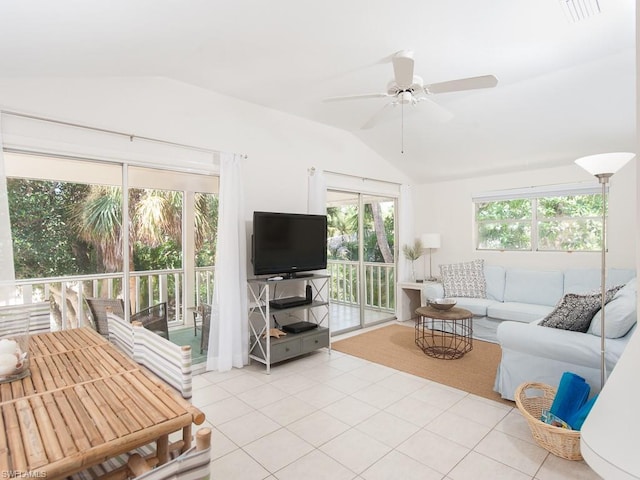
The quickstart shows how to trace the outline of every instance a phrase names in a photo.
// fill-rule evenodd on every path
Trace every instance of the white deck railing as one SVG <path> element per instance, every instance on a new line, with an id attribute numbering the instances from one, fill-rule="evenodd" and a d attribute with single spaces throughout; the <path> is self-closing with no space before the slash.
<path id="1" fill-rule="evenodd" d="M 72 328 L 90 324 L 88 308 L 84 299 L 90 297 L 122 298 L 123 273 L 102 274 L 26 279 L 17 281 L 17 303 L 30 303 L 53 300 L 52 312 L 56 327 L 60 329 Z M 132 286 L 132 312 L 137 311 L 161 302 L 167 302 L 170 325 L 182 324 L 186 320 L 184 300 L 185 276 L 183 269 L 136 272 L 131 272 Z M 395 264 L 367 262 L 364 265 L 364 305 L 366 309 L 394 312 L 396 307 L 395 288 Z M 340 304 L 358 306 L 360 302 L 361 275 L 358 262 L 329 260 L 328 271 L 331 275 L 330 290 L 331 302 Z M 194 305 L 210 304 L 213 296 L 214 272 L 215 267 L 196 267 L 194 283 Z"/>
<path id="2" fill-rule="evenodd" d="M 56 327 L 62 329 L 89 325 L 89 310 L 84 298 L 89 297 L 122 298 L 122 286 L 125 276 L 121 273 L 109 273 L 105 274 L 83 275 L 17 280 L 17 303 L 33 303 L 43 301 L 52 301 L 52 312 Z M 137 272 L 130 272 L 132 295 L 132 312 L 138 311 L 161 302 L 167 302 L 170 324 L 181 324 L 185 316 L 184 294 L 185 282 L 185 271 L 180 269 Z M 214 267 L 197 267 L 195 271 L 195 280 L 194 305 L 212 301 Z"/>
<path id="3" fill-rule="evenodd" d="M 363 304 L 366 308 L 394 312 L 396 307 L 395 290 L 395 264 L 371 262 L 364 262 L 364 299 Z M 353 261 L 328 260 L 328 271 L 331 276 L 330 289 L 330 298 L 332 302 L 349 305 L 360 305 L 361 278 L 359 262 Z"/>

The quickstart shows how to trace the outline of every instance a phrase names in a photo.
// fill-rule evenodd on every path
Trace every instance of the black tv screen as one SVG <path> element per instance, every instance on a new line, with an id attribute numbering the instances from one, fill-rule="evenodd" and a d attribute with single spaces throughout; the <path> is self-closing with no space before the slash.
<path id="1" fill-rule="evenodd" d="M 255 211 L 253 217 L 252 262 L 255 275 L 284 274 L 294 277 L 296 272 L 301 272 L 325 269 L 327 265 L 327 220 L 326 215 L 299 214 Z"/>

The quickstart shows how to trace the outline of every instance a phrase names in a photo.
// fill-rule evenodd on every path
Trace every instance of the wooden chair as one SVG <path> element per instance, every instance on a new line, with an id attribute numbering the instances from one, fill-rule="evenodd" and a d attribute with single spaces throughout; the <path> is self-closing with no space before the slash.
<path id="1" fill-rule="evenodd" d="M 124 307 L 124 301 L 120 299 L 90 298 L 85 298 L 93 317 L 96 330 L 102 335 L 106 337 L 109 335 L 109 329 L 107 321 L 107 308 L 110 308 L 113 313 L 121 318 L 125 318 Z M 139 321 L 147 328 L 157 334 L 167 339 L 169 338 L 168 327 L 168 315 L 166 302 L 163 302 L 143 310 L 131 316 L 131 321 Z"/>
<path id="2" fill-rule="evenodd" d="M 211 429 L 207 428 L 201 428 L 196 432 L 195 439 L 196 445 L 191 448 L 173 460 L 172 460 L 153 469 L 154 459 L 146 459 L 137 453 L 130 456 L 127 464 L 129 469 L 135 477 L 140 480 L 164 480 L 175 479 L 204 480 L 210 478 L 211 442 Z"/>

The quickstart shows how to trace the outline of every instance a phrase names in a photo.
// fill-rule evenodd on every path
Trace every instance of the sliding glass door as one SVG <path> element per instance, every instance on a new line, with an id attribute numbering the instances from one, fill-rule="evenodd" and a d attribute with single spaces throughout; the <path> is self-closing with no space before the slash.
<path id="1" fill-rule="evenodd" d="M 348 191 L 327 190 L 328 239 L 328 268 L 331 275 L 332 333 L 340 333 L 361 328 L 392 319 L 395 311 L 395 274 L 396 202 L 395 198 Z"/>
<path id="2" fill-rule="evenodd" d="M 130 313 L 161 303 L 166 303 L 169 324 L 173 327 L 193 321 L 193 307 L 211 300 L 217 225 L 217 201 L 218 179 L 214 176 L 96 161 L 5 152 L 5 162 L 17 284 L 16 299 L 26 303 L 50 299 L 56 328 L 70 328 L 91 323 L 84 297 L 128 298 Z M 123 185 L 128 193 L 123 197 Z"/>

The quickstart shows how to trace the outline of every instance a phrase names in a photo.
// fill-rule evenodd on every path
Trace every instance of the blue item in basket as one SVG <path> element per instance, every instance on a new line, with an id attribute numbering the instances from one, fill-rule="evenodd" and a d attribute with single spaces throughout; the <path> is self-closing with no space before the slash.
<path id="1" fill-rule="evenodd" d="M 590 399 L 576 412 L 565 421 L 570 424 L 574 430 L 581 430 L 582 425 L 590 411 L 596 400 L 599 395 L 596 395 Z"/>
<path id="2" fill-rule="evenodd" d="M 555 415 L 571 425 L 575 429 L 576 427 L 569 419 L 573 417 L 588 399 L 590 388 L 583 377 L 570 372 L 564 372 L 562 376 L 553 402 L 550 411 Z"/>

